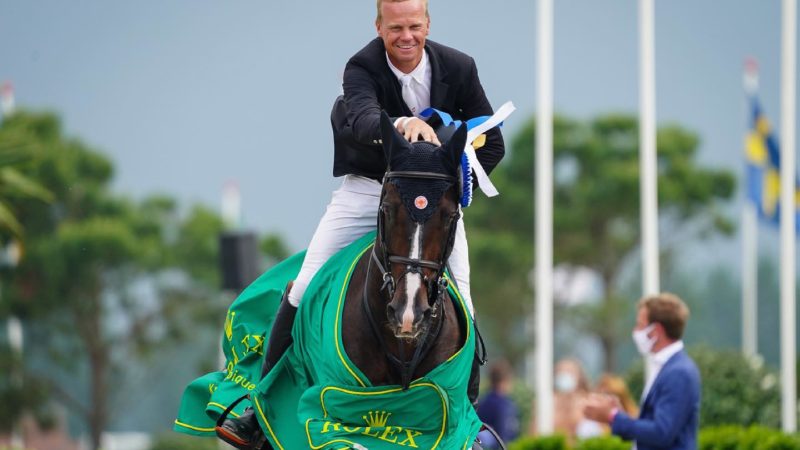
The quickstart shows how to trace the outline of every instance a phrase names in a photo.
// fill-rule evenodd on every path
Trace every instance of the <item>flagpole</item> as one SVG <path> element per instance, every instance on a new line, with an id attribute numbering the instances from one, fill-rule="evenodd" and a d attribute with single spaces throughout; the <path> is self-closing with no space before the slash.
<path id="1" fill-rule="evenodd" d="M 742 348 L 743 354 L 751 356 L 758 354 L 757 303 L 758 275 L 758 257 L 757 214 L 755 206 L 746 191 L 742 211 Z M 758 73 L 755 61 L 748 59 L 745 64 L 744 87 L 748 99 L 755 98 L 758 84 Z"/>
<path id="2" fill-rule="evenodd" d="M 796 307 L 795 303 L 796 269 L 795 191 L 796 163 L 795 150 L 796 76 L 796 25 L 797 5 L 796 0 L 783 0 L 782 14 L 781 91 L 781 148 L 780 177 L 781 191 L 780 195 L 781 277 L 781 375 L 782 397 L 782 427 L 785 432 L 794 433 L 797 427 L 796 370 Z"/>
<path id="3" fill-rule="evenodd" d="M 655 99 L 655 53 L 654 30 L 654 0 L 640 0 L 639 18 L 640 22 L 640 186 L 642 249 L 643 295 L 655 294 L 659 292 L 659 257 L 658 232 L 657 177 Z"/>
<path id="4" fill-rule="evenodd" d="M 552 175 L 553 161 L 553 119 L 553 0 L 538 0 L 538 67 L 537 92 L 536 165 L 535 169 L 536 191 L 535 251 L 536 255 L 536 345 L 537 353 L 536 406 L 537 430 L 539 434 L 551 434 L 553 430 L 553 394 L 552 390 L 553 356 L 553 303 L 552 280 L 553 276 L 552 237 L 553 214 L 552 209 L 553 187 Z"/>
<path id="5" fill-rule="evenodd" d="M 754 205 L 746 198 L 742 213 L 742 244 L 743 248 L 742 273 L 742 350 L 745 355 L 752 356 L 758 354 L 757 326 L 757 282 L 757 219 Z"/>
<path id="6" fill-rule="evenodd" d="M 757 326 L 757 239 L 757 219 L 754 204 L 745 198 L 742 213 L 742 244 L 743 250 L 742 269 L 742 350 L 744 355 L 753 356 L 758 353 Z"/>

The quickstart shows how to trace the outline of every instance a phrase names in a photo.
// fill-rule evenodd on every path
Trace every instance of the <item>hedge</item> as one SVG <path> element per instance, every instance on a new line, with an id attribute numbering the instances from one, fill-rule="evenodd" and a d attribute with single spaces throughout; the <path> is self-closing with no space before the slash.
<path id="1" fill-rule="evenodd" d="M 700 432 L 698 438 L 698 450 L 800 450 L 800 436 L 787 434 L 775 429 L 761 426 L 746 427 L 731 425 L 704 428 Z M 566 439 L 562 436 L 553 436 L 533 437 L 525 436 L 509 444 L 507 450 L 628 450 L 632 447 L 630 442 L 626 442 L 615 436 L 608 436 L 592 438 L 577 442 L 573 447 L 568 446 Z"/>

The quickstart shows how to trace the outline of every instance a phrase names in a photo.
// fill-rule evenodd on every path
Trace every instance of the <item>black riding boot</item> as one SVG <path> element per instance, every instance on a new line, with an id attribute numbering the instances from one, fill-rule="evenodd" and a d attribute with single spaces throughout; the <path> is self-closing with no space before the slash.
<path id="1" fill-rule="evenodd" d="M 271 448 L 265 440 L 254 411 L 252 407 L 247 407 L 240 417 L 226 419 L 216 430 L 218 437 L 229 444 L 241 450 L 259 450 L 263 444 Z M 265 358 L 262 368 L 262 379 L 284 354 L 293 341 L 291 332 L 297 309 L 288 302 L 288 294 L 291 288 L 291 282 L 285 292 L 274 320 L 267 346 Z"/>
<path id="2" fill-rule="evenodd" d="M 276 314 L 271 331 L 264 361 L 262 368 L 262 380 L 277 363 L 289 347 L 294 342 L 291 334 L 297 308 L 289 303 L 288 298 L 289 287 L 283 297 L 279 308 Z"/>

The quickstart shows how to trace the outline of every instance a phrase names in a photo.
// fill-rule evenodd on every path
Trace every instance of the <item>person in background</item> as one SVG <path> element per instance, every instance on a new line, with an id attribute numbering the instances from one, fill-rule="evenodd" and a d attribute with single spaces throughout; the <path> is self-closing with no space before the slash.
<path id="1" fill-rule="evenodd" d="M 553 420 L 554 432 L 566 437 L 569 445 L 573 445 L 577 438 L 602 434 L 601 425 L 587 420 L 583 414 L 583 405 L 590 392 L 590 384 L 580 361 L 573 358 L 565 358 L 558 361 L 554 367 L 554 375 Z M 536 418 L 533 416 L 529 428 L 530 434 L 536 434 Z"/>
<path id="2" fill-rule="evenodd" d="M 600 378 L 595 386 L 594 393 L 601 395 L 610 396 L 618 400 L 621 409 L 627 414 L 632 417 L 637 417 L 639 413 L 639 409 L 630 392 L 623 378 L 614 374 L 604 373 Z M 592 431 L 596 433 L 591 435 L 584 434 L 581 438 L 584 438 L 610 434 L 611 430 L 609 425 L 605 423 L 599 423 L 601 429 Z"/>
<path id="3" fill-rule="evenodd" d="M 632 417 L 624 410 L 620 401 L 612 396 L 595 394 L 587 402 L 584 411 L 587 416 L 597 421 L 610 424 L 612 433 L 626 440 L 633 440 L 637 450 L 664 449 L 696 449 L 699 420 L 701 381 L 698 369 L 693 360 L 685 353 L 682 338 L 689 315 L 689 309 L 678 296 L 667 292 L 642 298 L 638 306 L 636 323 L 632 336 L 639 352 L 646 358 L 646 380 L 639 418 Z"/>
<path id="4" fill-rule="evenodd" d="M 626 383 L 622 377 L 612 374 L 606 373 L 601 376 L 596 385 L 595 392 L 602 394 L 609 395 L 616 398 L 619 402 L 621 410 L 631 417 L 638 417 L 639 413 L 639 408 L 637 403 L 633 398 L 628 388 Z"/>
<path id="5" fill-rule="evenodd" d="M 478 403 L 477 413 L 482 422 L 494 429 L 503 441 L 507 443 L 517 438 L 519 434 L 519 416 L 517 408 L 510 396 L 513 384 L 513 376 L 511 367 L 507 361 L 499 359 L 490 367 L 489 376 L 491 386 L 490 391 L 481 398 Z M 500 449 L 499 444 L 490 433 L 483 431 L 479 436 L 483 449 Z"/>

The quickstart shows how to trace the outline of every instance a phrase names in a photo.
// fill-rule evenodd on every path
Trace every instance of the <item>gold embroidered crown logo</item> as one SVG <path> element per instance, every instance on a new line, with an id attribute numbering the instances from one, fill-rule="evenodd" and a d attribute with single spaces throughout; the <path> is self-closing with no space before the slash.
<path id="1" fill-rule="evenodd" d="M 392 413 L 386 411 L 369 411 L 367 415 L 362 416 L 368 426 L 374 428 L 381 427 L 385 427 L 387 423 L 389 417 Z"/>
<path id="2" fill-rule="evenodd" d="M 226 320 L 224 326 L 225 335 L 229 341 L 232 339 L 233 329 L 233 323 L 236 313 L 229 310 L 226 316 Z"/>

